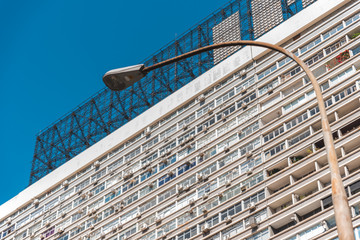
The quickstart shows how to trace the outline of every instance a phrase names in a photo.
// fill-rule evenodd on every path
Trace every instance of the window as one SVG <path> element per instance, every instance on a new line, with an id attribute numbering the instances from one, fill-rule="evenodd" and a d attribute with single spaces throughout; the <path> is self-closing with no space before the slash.
<path id="1" fill-rule="evenodd" d="M 323 51 L 321 51 L 319 52 L 304 62 L 308 65 L 309 66 L 310 66 L 318 61 L 324 57 L 324 55 Z"/>
<path id="2" fill-rule="evenodd" d="M 87 179 L 80 183 L 81 184 L 76 185 L 75 190 L 75 192 L 78 192 L 85 188 L 88 184 L 89 186 L 90 180 L 88 177 Z"/>
<path id="3" fill-rule="evenodd" d="M 251 202 L 256 203 L 264 199 L 265 199 L 265 194 L 264 190 L 261 191 L 251 196 L 244 200 L 244 209 L 250 208 L 249 207 L 249 205 Z"/>
<path id="4" fill-rule="evenodd" d="M 222 221 L 227 217 L 232 216 L 242 211 L 242 207 L 241 202 L 238 203 L 221 212 L 221 221 Z"/>
<path id="5" fill-rule="evenodd" d="M 308 115 L 306 111 L 305 113 L 301 114 L 300 116 L 296 117 L 285 124 L 286 125 L 286 129 L 288 130 L 304 121 L 307 119 L 308 119 Z"/>
<path id="6" fill-rule="evenodd" d="M 150 140 L 146 143 L 142 145 L 143 150 L 145 150 L 149 149 L 154 145 L 159 142 L 159 137 L 157 136 L 155 137 L 154 138 Z"/>
<path id="7" fill-rule="evenodd" d="M 102 183 L 101 184 L 90 191 L 93 195 L 96 195 L 105 189 L 105 184 L 104 182 Z"/>
<path id="8" fill-rule="evenodd" d="M 173 140 L 173 141 L 161 148 L 160 149 L 159 151 L 161 156 L 163 154 L 167 151 L 171 151 L 170 150 L 176 147 L 176 140 Z"/>
<path id="9" fill-rule="evenodd" d="M 182 120 L 178 123 L 179 127 L 179 128 L 183 128 L 184 125 L 188 125 L 193 121 L 195 120 L 195 113 L 190 115 L 189 116 Z"/>
<path id="10" fill-rule="evenodd" d="M 354 22 L 360 18 L 360 13 L 358 13 L 356 14 L 350 18 L 345 21 L 345 25 L 347 26 Z"/>
<path id="11" fill-rule="evenodd" d="M 244 146 L 240 148 L 240 152 L 241 156 L 246 154 L 246 153 L 251 151 L 255 149 L 260 146 L 260 139 L 259 137 L 257 138 L 251 142 Z"/>
<path id="12" fill-rule="evenodd" d="M 217 114 L 216 116 L 216 120 L 218 121 L 223 118 L 226 119 L 224 118 L 230 114 L 235 111 L 236 107 L 235 109 L 235 104 L 232 104 L 231 106 Z"/>
<path id="13" fill-rule="evenodd" d="M 216 104 L 216 106 L 218 106 L 234 96 L 235 94 L 235 93 L 234 89 L 231 89 L 231 90 L 219 97 L 215 100 Z"/>
<path id="14" fill-rule="evenodd" d="M 138 193 L 136 192 L 131 195 L 125 198 L 124 199 L 124 205 L 126 206 L 130 204 L 138 199 Z"/>
<path id="15" fill-rule="evenodd" d="M 242 108 L 240 107 L 244 105 L 242 104 L 247 104 L 256 98 L 256 92 L 251 93 L 250 95 L 248 95 L 240 100 L 240 101 L 237 102 L 237 107 L 240 108 Z"/>
<path id="16" fill-rule="evenodd" d="M 304 103 L 315 96 L 315 94 L 313 90 L 301 96 L 290 103 L 284 106 L 284 112 L 286 113 L 296 108 Z"/>
<path id="17" fill-rule="evenodd" d="M 248 238 L 245 239 L 247 240 L 266 240 L 270 238 L 270 233 L 269 235 L 268 229 L 266 229 L 262 231 L 258 233 L 257 233 L 254 235 Z"/>
<path id="18" fill-rule="evenodd" d="M 229 238 L 230 236 L 230 239 L 234 236 L 239 233 L 244 229 L 243 222 L 241 221 L 237 223 L 226 229 L 221 232 L 223 237 L 224 237 L 224 238 L 228 236 Z"/>
<path id="19" fill-rule="evenodd" d="M 160 134 L 160 141 L 161 141 L 168 137 L 177 130 L 176 124 L 171 127 L 167 129 L 161 133 Z"/>
<path id="20" fill-rule="evenodd" d="M 214 181 L 210 183 L 208 183 L 202 186 L 197 189 L 198 194 L 198 198 L 201 198 L 204 194 L 209 192 L 212 191 L 217 188 L 217 183 L 218 182 Z"/>
<path id="21" fill-rule="evenodd" d="M 198 172 L 198 174 L 206 175 L 210 175 L 212 173 L 217 170 L 217 168 L 216 163 L 213 163 L 210 165 Z"/>
<path id="22" fill-rule="evenodd" d="M 214 108 L 214 101 L 211 102 L 200 109 L 196 111 L 196 114 L 197 118 L 198 118 L 207 113 L 210 108 Z"/>
<path id="23" fill-rule="evenodd" d="M 72 188 L 62 194 L 60 196 L 60 201 L 64 201 L 65 200 L 74 192 L 74 188 Z"/>
<path id="24" fill-rule="evenodd" d="M 204 128 L 209 127 L 215 123 L 215 117 L 211 117 L 211 118 L 202 123 L 196 127 L 197 131 L 197 132 L 201 132 Z"/>
<path id="25" fill-rule="evenodd" d="M 256 166 L 262 163 L 262 159 L 260 154 L 256 156 L 245 162 L 241 164 L 241 174 L 247 172 L 247 170 Z"/>
<path id="26" fill-rule="evenodd" d="M 231 153 L 219 160 L 218 159 L 219 168 L 221 168 L 234 160 L 238 158 L 238 151 L 235 151 Z M 214 165 L 216 166 L 215 163 Z M 215 169 L 216 171 L 216 168 Z"/>
<path id="27" fill-rule="evenodd" d="M 260 96 L 276 87 L 277 85 L 278 87 L 279 83 L 278 78 L 277 78 L 273 80 L 269 83 L 260 88 L 259 89 L 259 96 Z"/>
<path id="28" fill-rule="evenodd" d="M 158 179 L 158 185 L 159 187 L 171 180 L 175 178 L 176 176 L 176 171 L 171 171 L 167 174 L 166 174 Z"/>
<path id="29" fill-rule="evenodd" d="M 141 153 L 140 147 L 138 147 L 138 148 L 134 150 L 126 155 L 125 156 L 125 161 L 128 161 L 136 156 Z"/>
<path id="30" fill-rule="evenodd" d="M 337 42 L 326 48 L 325 47 L 325 51 L 326 55 L 330 55 L 329 54 L 335 51 L 339 48 L 346 43 L 346 39 L 344 38 L 343 38 Z"/>
<path id="31" fill-rule="evenodd" d="M 245 219 L 245 226 L 248 226 L 250 223 L 250 218 L 253 217 L 255 218 L 255 221 L 259 223 L 259 222 L 263 221 L 267 218 L 267 214 L 266 209 L 263 210 L 253 215 L 252 216 Z"/>
<path id="32" fill-rule="evenodd" d="M 271 73 L 277 69 L 277 67 L 275 63 L 274 65 L 273 65 L 267 69 L 262 72 L 258 74 L 258 80 L 259 80 L 263 78 Z"/>
<path id="33" fill-rule="evenodd" d="M 85 231 L 85 223 L 81 223 L 83 224 L 79 225 L 79 227 L 76 227 L 70 230 L 70 237 L 72 237 L 77 234 L 83 231 L 84 229 Z"/>
<path id="34" fill-rule="evenodd" d="M 169 189 L 162 193 L 158 195 L 158 201 L 159 203 L 174 195 L 175 195 L 176 191 L 176 188 L 175 187 L 171 187 L 173 188 Z"/>
<path id="35" fill-rule="evenodd" d="M 255 106 L 251 108 L 250 109 L 243 113 L 238 116 L 238 124 L 240 124 L 247 121 L 251 118 L 255 116 L 258 112 L 258 110 L 257 106 Z"/>
<path id="36" fill-rule="evenodd" d="M 236 87 L 236 93 L 239 93 L 243 90 L 241 89 L 248 88 L 253 84 L 255 83 L 255 79 L 256 78 L 253 77 L 249 78 L 249 79 L 245 81 L 241 84 Z"/>
<path id="37" fill-rule="evenodd" d="M 220 203 L 222 203 L 235 196 L 241 193 L 240 186 L 240 184 L 237 184 L 231 188 L 227 190 L 223 193 L 223 197 L 219 199 Z"/>
<path id="38" fill-rule="evenodd" d="M 31 220 L 39 216 L 43 213 L 43 206 L 40 207 L 36 210 L 30 214 L 30 218 Z"/>
<path id="39" fill-rule="evenodd" d="M 333 35 L 345 27 L 343 25 L 342 23 L 340 24 L 339 25 L 335 27 L 323 34 L 323 38 L 324 40 L 328 38 Z"/>
<path id="40" fill-rule="evenodd" d="M 198 149 L 201 148 L 216 138 L 216 133 L 217 132 L 213 131 L 212 132 L 206 135 L 197 141 L 197 147 Z"/>
<path id="41" fill-rule="evenodd" d="M 299 66 L 296 67 L 286 73 L 282 75 L 281 76 L 281 80 L 284 81 L 295 75 L 301 71 L 301 67 Z"/>
<path id="42" fill-rule="evenodd" d="M 334 86 L 336 84 L 340 82 L 346 78 L 351 74 L 356 71 L 351 67 L 349 68 L 343 72 L 334 77 L 330 79 L 330 86 Z"/>
<path id="43" fill-rule="evenodd" d="M 178 235 L 177 236 L 177 240 L 181 240 L 188 239 L 196 235 L 197 233 L 197 227 L 195 227 L 197 226 L 193 227 Z"/>
<path id="44" fill-rule="evenodd" d="M 103 169 L 99 171 L 91 177 L 91 182 L 94 182 L 99 179 L 106 174 L 106 168 Z M 81 186 L 82 183 L 78 184 L 80 185 L 79 187 L 81 187 Z"/>
<path id="45" fill-rule="evenodd" d="M 161 226 L 157 231 L 157 233 L 158 237 L 159 237 L 176 228 L 176 219 L 173 220 Z"/>
<path id="46" fill-rule="evenodd" d="M 187 163 L 182 165 L 177 168 L 178 175 L 180 175 L 193 167 L 196 166 L 196 161 L 192 160 L 194 161 L 189 161 L 188 165 Z"/>
<path id="47" fill-rule="evenodd" d="M 321 42 L 321 38 L 319 37 L 317 38 L 306 45 L 304 47 L 300 48 L 300 53 L 302 54 L 307 51 L 314 47 Z"/>
<path id="48" fill-rule="evenodd" d="M 295 144 L 309 136 L 310 136 L 310 130 L 308 130 L 296 136 L 289 140 L 289 146 L 291 146 Z"/>
<path id="49" fill-rule="evenodd" d="M 113 163 L 108 166 L 108 171 L 110 171 L 117 168 L 118 167 L 122 164 L 123 160 L 121 157 L 119 160 L 117 160 Z"/>
<path id="50" fill-rule="evenodd" d="M 156 198 L 153 198 L 153 199 L 141 205 L 140 206 L 140 211 L 141 213 L 147 210 L 156 205 Z"/>
<path id="51" fill-rule="evenodd" d="M 177 210 L 176 205 L 175 207 L 175 203 L 171 205 L 170 205 L 163 209 L 159 211 L 158 212 L 158 216 L 162 218 L 164 218 L 172 213 Z"/>
<path id="52" fill-rule="evenodd" d="M 115 219 L 115 220 L 107 224 L 102 228 L 102 232 L 105 233 L 107 233 L 111 231 L 111 228 L 117 225 L 119 221 L 119 219 Z"/>
<path id="53" fill-rule="evenodd" d="M 278 62 L 279 68 L 281 67 L 290 61 L 291 61 L 291 58 L 289 57 L 287 57 L 283 59 Z"/>
<path id="54" fill-rule="evenodd" d="M 123 193 L 135 186 L 139 183 L 139 177 L 136 177 L 132 179 L 125 183 L 122 187 L 122 193 Z"/>
<path id="55" fill-rule="evenodd" d="M 221 151 L 226 147 L 230 146 L 234 144 L 238 141 L 238 134 L 235 134 L 231 136 L 218 144 L 217 145 L 218 151 Z"/>
<path id="56" fill-rule="evenodd" d="M 242 186 L 247 186 L 245 187 L 249 188 L 263 181 L 264 179 L 263 172 L 259 172 L 261 173 L 258 173 L 242 182 L 241 185 Z"/>
<path id="57" fill-rule="evenodd" d="M 284 132 L 284 128 L 285 127 L 281 126 L 280 127 L 265 135 L 264 136 L 264 143 L 278 136 L 282 133 Z"/>
<path id="58" fill-rule="evenodd" d="M 135 218 L 137 213 L 138 213 L 138 209 L 136 208 L 133 209 L 125 214 L 121 216 L 121 223 L 123 224 Z"/>
<path id="59" fill-rule="evenodd" d="M 266 151 L 265 152 L 265 159 L 267 159 L 276 154 L 280 152 L 285 149 L 285 142 L 283 142 L 270 149 Z"/>
<path id="60" fill-rule="evenodd" d="M 218 136 L 219 136 L 229 131 L 235 127 L 236 127 L 237 123 L 236 124 L 236 119 L 233 119 L 224 124 L 220 127 L 217 130 L 217 132 Z"/>
<path id="61" fill-rule="evenodd" d="M 139 193 L 140 191 L 140 198 L 147 195 L 149 193 L 157 188 L 156 183 L 157 182 L 153 182 L 152 185 L 153 185 L 152 187 L 148 186 L 145 187 L 141 189 L 140 189 Z"/>
<path id="62" fill-rule="evenodd" d="M 199 206 L 198 209 L 198 214 L 200 215 L 202 214 L 204 209 L 209 210 L 219 205 L 219 199 L 220 198 L 217 197 L 213 198 L 209 200 L 205 203 Z"/>

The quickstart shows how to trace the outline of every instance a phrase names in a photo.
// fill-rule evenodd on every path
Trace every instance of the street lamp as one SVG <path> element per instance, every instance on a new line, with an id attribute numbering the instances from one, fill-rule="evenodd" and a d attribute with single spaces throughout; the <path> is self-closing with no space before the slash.
<path id="1" fill-rule="evenodd" d="M 313 86 L 318 103 L 321 119 L 323 136 L 331 174 L 332 196 L 337 227 L 340 240 L 354 240 L 354 236 L 349 205 L 342 181 L 332 136 L 330 126 L 325 109 L 325 105 L 319 84 L 318 83 L 316 78 L 306 64 L 294 54 L 283 48 L 269 43 L 243 40 L 244 41 L 236 41 L 220 43 L 206 46 L 147 67 L 142 64 L 129 67 L 112 70 L 106 73 L 103 78 L 104 83 L 112 90 L 117 91 L 125 89 L 141 79 L 150 71 L 181 60 L 201 53 L 215 49 L 232 46 L 241 46 L 246 45 L 264 47 L 280 52 L 294 60 L 305 72 L 309 78 Z"/>

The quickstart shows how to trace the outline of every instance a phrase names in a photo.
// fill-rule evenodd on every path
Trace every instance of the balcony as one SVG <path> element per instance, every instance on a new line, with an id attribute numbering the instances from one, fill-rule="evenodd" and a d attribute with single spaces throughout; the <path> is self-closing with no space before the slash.
<path id="1" fill-rule="evenodd" d="M 344 62 L 349 59 L 350 59 L 350 54 L 349 50 L 346 50 L 340 53 L 336 56 L 327 62 L 326 61 L 326 65 L 325 65 L 328 71 L 332 69 L 338 65 Z"/>

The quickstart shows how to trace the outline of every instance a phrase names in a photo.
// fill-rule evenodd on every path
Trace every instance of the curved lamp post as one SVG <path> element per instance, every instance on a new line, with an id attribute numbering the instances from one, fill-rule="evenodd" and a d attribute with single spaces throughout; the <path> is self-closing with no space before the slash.
<path id="1" fill-rule="evenodd" d="M 280 52 L 294 60 L 305 71 L 311 82 L 315 91 L 321 118 L 322 127 L 324 142 L 326 149 L 331 174 L 332 196 L 335 214 L 335 218 L 338 230 L 340 240 L 354 240 L 354 236 L 351 218 L 350 210 L 341 177 L 331 131 L 325 108 L 325 104 L 323 98 L 320 87 L 315 76 L 313 74 L 307 65 L 299 58 L 284 48 L 271 44 L 263 42 L 251 41 L 243 40 L 245 41 L 237 41 L 227 42 L 206 46 L 147 67 L 142 64 L 129 67 L 111 70 L 104 75 L 103 78 L 104 83 L 112 90 L 117 91 L 125 89 L 141 79 L 149 72 L 153 70 L 195 55 L 215 49 L 232 46 L 240 46 L 247 45 L 263 47 L 271 49 Z"/>

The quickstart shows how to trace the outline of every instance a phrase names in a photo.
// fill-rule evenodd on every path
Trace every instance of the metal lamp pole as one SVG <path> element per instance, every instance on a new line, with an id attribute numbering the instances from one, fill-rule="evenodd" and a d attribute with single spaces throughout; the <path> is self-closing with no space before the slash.
<path id="1" fill-rule="evenodd" d="M 332 196 L 337 227 L 340 240 L 355 240 L 354 236 L 349 205 L 342 181 L 330 127 L 321 90 L 316 78 L 306 64 L 299 58 L 287 50 L 283 48 L 269 43 L 243 40 L 244 41 L 237 41 L 227 42 L 206 46 L 161 62 L 145 68 L 144 64 L 112 70 L 106 73 L 103 78 L 104 83 L 112 90 L 116 91 L 125 89 L 141 79 L 149 72 L 153 70 L 195 55 L 215 49 L 232 46 L 241 46 L 246 45 L 264 47 L 280 52 L 294 60 L 305 72 L 309 78 L 315 91 L 321 118 L 323 136 L 327 154 L 331 174 Z"/>

